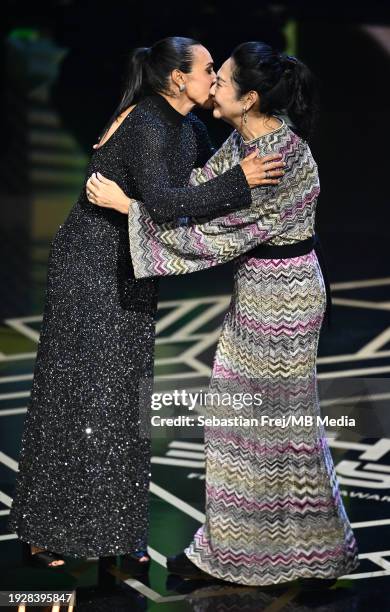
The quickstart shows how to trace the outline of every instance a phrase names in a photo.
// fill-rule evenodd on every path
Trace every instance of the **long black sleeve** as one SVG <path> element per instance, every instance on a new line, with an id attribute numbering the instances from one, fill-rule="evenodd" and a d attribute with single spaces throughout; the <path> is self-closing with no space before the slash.
<path id="1" fill-rule="evenodd" d="M 217 177 L 199 186 L 173 187 L 171 183 L 167 159 L 168 154 L 172 155 L 172 151 L 167 150 L 169 139 L 166 126 L 160 122 L 153 124 L 147 124 L 147 130 L 141 122 L 134 126 L 133 139 L 134 152 L 133 163 L 133 169 L 134 177 L 140 197 L 153 220 L 160 223 L 171 221 L 186 215 L 211 217 L 226 214 L 235 209 L 251 205 L 251 192 L 243 171 L 239 164 Z M 176 155 L 181 155 L 179 150 Z"/>

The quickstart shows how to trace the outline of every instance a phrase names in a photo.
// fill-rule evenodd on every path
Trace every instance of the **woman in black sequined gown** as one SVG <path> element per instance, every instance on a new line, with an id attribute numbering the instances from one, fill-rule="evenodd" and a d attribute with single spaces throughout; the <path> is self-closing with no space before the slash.
<path id="1" fill-rule="evenodd" d="M 49 256 L 46 298 L 31 395 L 23 432 L 17 480 L 8 526 L 22 540 L 34 546 L 72 557 L 107 556 L 146 550 L 148 526 L 148 493 L 150 478 L 150 439 L 140 436 L 139 384 L 153 377 L 154 338 L 158 288 L 156 279 L 135 280 L 129 255 L 127 218 L 118 212 L 91 205 L 85 195 L 85 182 L 79 198 L 53 239 Z M 126 192 L 141 200 L 151 202 L 150 213 L 156 220 L 173 219 L 183 215 L 221 214 L 233 208 L 251 204 L 249 174 L 254 175 L 254 163 L 235 167 L 216 179 L 196 188 L 186 187 L 194 166 L 203 166 L 212 153 L 205 126 L 190 112 L 192 105 L 207 100 L 215 75 L 208 50 L 189 39 L 171 38 L 134 53 L 132 70 L 143 71 L 143 85 L 135 91 L 133 79 L 118 111 L 117 116 L 137 101 L 135 107 L 95 152 L 87 168 L 86 177 L 98 171 L 116 182 Z M 159 69 L 153 66 L 153 54 L 167 56 L 173 67 L 164 77 L 178 94 L 194 100 L 179 112 L 162 96 L 157 94 Z M 179 81 L 188 78 L 184 93 Z M 260 163 L 256 167 L 258 178 L 263 170 Z M 149 78 L 144 75 L 146 61 L 149 67 Z"/>

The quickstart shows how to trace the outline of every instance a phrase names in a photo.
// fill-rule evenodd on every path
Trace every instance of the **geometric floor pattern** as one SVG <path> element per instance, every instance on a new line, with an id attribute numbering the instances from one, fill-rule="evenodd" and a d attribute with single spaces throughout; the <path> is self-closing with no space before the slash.
<path id="1" fill-rule="evenodd" d="M 188 542 L 199 523 L 203 522 L 204 478 L 203 443 L 199 440 L 174 439 L 169 435 L 153 440 L 151 499 L 151 528 L 149 552 L 153 560 L 149 581 L 138 581 L 111 568 L 117 584 L 113 590 L 120 588 L 116 609 L 204 610 L 230 609 L 289 610 L 313 609 L 314 602 L 307 609 L 298 587 L 290 586 L 280 592 L 217 583 L 210 585 L 173 584 L 167 581 L 165 566 L 166 556 L 180 551 Z M 326 610 L 346 609 L 368 600 L 368 594 L 383 610 L 387 596 L 390 602 L 390 434 L 375 438 L 347 439 L 339 433 L 329 433 L 328 440 L 335 463 L 345 505 L 358 541 L 361 563 L 359 571 L 339 580 L 337 585 L 321 596 L 321 602 L 327 602 Z M 335 327 L 321 337 L 318 364 L 319 380 L 359 378 L 390 378 L 390 277 L 332 284 Z M 0 554 L 3 568 L 21 578 L 16 535 L 5 532 L 5 519 L 9 512 L 13 480 L 17 467 L 18 448 L 30 389 L 41 315 L 5 319 L 0 342 L 0 524 Z M 165 389 L 182 388 L 198 391 L 206 385 L 223 317 L 229 305 L 230 295 L 217 295 L 159 302 L 157 326 L 155 382 Z M 82 563 L 70 563 L 69 576 L 78 593 L 88 592 L 93 601 L 96 585 L 92 569 L 97 566 L 92 558 Z M 390 398 L 390 390 L 371 394 L 371 406 L 388 406 Z M 103 600 L 100 594 L 94 605 L 97 611 Z M 248 596 L 256 607 L 248 607 Z M 53 576 L 46 577 L 48 588 Z M 128 588 L 123 604 L 124 588 Z"/>

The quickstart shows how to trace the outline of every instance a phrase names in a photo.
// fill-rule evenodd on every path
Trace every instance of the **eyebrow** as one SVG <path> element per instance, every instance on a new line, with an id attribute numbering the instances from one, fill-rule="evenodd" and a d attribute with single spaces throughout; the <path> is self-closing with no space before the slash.
<path id="1" fill-rule="evenodd" d="M 221 76 L 217 75 L 216 79 L 225 83 L 226 82 Z"/>
<path id="2" fill-rule="evenodd" d="M 210 61 L 212 62 L 209 62 L 206 66 L 206 67 L 213 66 L 214 66 L 214 62 Z"/>

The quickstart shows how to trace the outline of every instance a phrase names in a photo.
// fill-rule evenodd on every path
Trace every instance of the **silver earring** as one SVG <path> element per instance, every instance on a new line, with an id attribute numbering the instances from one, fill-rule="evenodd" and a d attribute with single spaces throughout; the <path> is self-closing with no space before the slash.
<path id="1" fill-rule="evenodd" d="M 185 86 L 184 84 L 180 84 L 179 87 L 179 91 L 182 92 L 185 90 Z"/>

